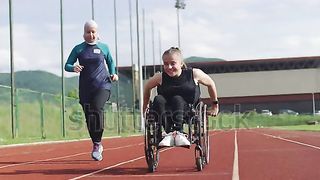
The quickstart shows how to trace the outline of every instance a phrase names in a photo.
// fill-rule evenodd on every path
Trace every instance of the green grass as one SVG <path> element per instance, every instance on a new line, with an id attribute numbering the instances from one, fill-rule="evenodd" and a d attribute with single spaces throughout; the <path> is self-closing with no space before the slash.
<path id="1" fill-rule="evenodd" d="M 46 95 L 42 96 L 43 106 L 41 106 L 40 96 L 33 96 L 20 93 L 17 104 L 17 122 L 16 127 L 17 137 L 12 140 L 11 127 L 10 103 L 6 100 L 0 98 L 0 144 L 8 144 L 25 143 L 58 140 L 81 139 L 89 137 L 83 113 L 81 107 L 76 99 L 66 98 L 65 117 L 65 137 L 63 137 L 62 132 L 61 104 L 59 96 Z M 307 122 L 314 121 L 320 122 L 320 116 L 302 115 L 297 116 L 283 115 L 265 116 L 252 112 L 237 115 L 231 114 L 221 113 L 216 117 L 209 117 L 209 129 L 216 129 L 247 128 L 263 127 L 280 128 L 292 130 L 298 130 L 319 131 L 319 125 L 307 125 Z M 132 113 L 125 109 L 121 109 L 121 113 L 112 112 L 109 105 L 107 107 L 105 117 L 106 121 L 104 135 L 105 137 L 120 136 L 141 135 L 140 129 L 140 119 L 137 115 L 134 122 Z M 43 112 L 43 118 L 40 117 Z"/>
<path id="2" fill-rule="evenodd" d="M 266 116 L 252 112 L 248 112 L 250 113 L 236 115 L 232 114 L 225 114 L 221 113 L 216 117 L 209 117 L 209 128 L 212 129 L 223 129 L 240 128 L 244 128 L 267 127 L 282 127 L 289 126 L 287 127 L 295 126 L 306 125 L 311 121 L 315 121 L 320 122 L 320 116 L 304 115 L 295 116 L 291 115 L 280 115 Z"/>
<path id="3" fill-rule="evenodd" d="M 316 125 L 303 125 L 289 126 L 273 127 L 271 128 L 275 129 L 288 130 L 303 131 L 311 131 L 320 132 L 320 125 L 318 124 Z"/>
<path id="4" fill-rule="evenodd" d="M 38 101 L 34 101 L 22 102 L 17 105 L 16 128 L 16 138 L 12 140 L 11 127 L 10 107 L 4 103 L 0 105 L 0 145 L 7 144 L 24 143 L 65 139 L 81 139 L 89 137 L 83 113 L 81 107 L 77 101 L 71 102 L 67 100 L 65 111 L 65 138 L 62 134 L 62 123 L 60 103 L 53 99 L 50 100 L 46 98 L 43 105 L 43 128 L 41 128 L 41 108 Z M 118 120 L 118 112 L 112 112 L 107 109 L 105 116 L 105 128 L 104 135 L 105 137 L 116 136 L 127 136 L 140 134 L 140 118 L 136 117 L 136 121 L 134 124 L 132 113 L 121 112 Z"/>

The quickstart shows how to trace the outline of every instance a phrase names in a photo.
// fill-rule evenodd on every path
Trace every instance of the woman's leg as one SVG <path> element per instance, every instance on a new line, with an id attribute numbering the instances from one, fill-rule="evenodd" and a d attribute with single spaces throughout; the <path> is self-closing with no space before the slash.
<path id="1" fill-rule="evenodd" d="M 166 118 L 169 117 L 168 112 L 166 107 L 167 105 L 167 100 L 161 95 L 159 95 L 155 97 L 151 108 L 154 112 L 155 119 L 159 122 L 161 122 L 165 130 L 166 134 L 162 140 L 162 133 L 158 134 L 161 140 L 158 145 L 161 146 L 165 147 L 169 147 L 174 146 L 174 137 L 172 131 L 172 123 L 171 118 Z"/>
<path id="2" fill-rule="evenodd" d="M 172 123 L 171 123 L 170 119 L 166 118 L 166 108 L 167 100 L 161 95 L 157 95 L 154 99 L 154 100 L 152 104 L 152 108 L 151 108 L 154 112 L 153 111 L 156 120 L 159 122 L 161 121 L 161 123 L 163 126 L 166 132 L 167 133 L 171 132 Z"/>
<path id="3" fill-rule="evenodd" d="M 184 133 L 183 132 L 183 123 L 184 117 L 186 114 L 184 113 L 187 113 L 188 103 L 180 96 L 174 96 L 171 101 L 172 108 L 173 112 L 172 119 L 173 117 L 174 126 L 174 130 L 177 131 L 175 138 L 175 145 L 178 146 L 185 146 L 189 147 L 191 144 Z"/>
<path id="4" fill-rule="evenodd" d="M 188 104 L 187 103 L 181 96 L 173 96 L 173 97 L 170 102 L 170 103 L 172 107 L 172 119 L 174 126 L 173 124 L 173 129 L 180 132 L 183 132 L 183 119 L 185 111 L 186 108 Z"/>
<path id="5" fill-rule="evenodd" d="M 85 113 L 86 120 L 88 131 L 93 143 L 97 142 L 101 142 L 102 134 L 103 136 L 104 124 L 104 107 L 105 103 L 109 100 L 110 96 L 110 90 L 103 89 L 99 89 L 95 94 L 95 95 L 91 101 L 91 103 L 83 105 L 83 109 Z"/>

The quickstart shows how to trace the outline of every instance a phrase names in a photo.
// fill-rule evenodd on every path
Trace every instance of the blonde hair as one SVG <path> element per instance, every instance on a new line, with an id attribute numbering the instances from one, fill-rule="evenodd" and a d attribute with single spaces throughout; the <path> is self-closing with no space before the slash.
<path id="1" fill-rule="evenodd" d="M 177 47 L 171 47 L 163 53 L 162 58 L 163 60 L 165 55 L 170 55 L 177 54 L 181 57 L 182 69 L 186 69 L 187 67 L 187 66 L 183 60 L 183 58 L 181 50 Z"/>

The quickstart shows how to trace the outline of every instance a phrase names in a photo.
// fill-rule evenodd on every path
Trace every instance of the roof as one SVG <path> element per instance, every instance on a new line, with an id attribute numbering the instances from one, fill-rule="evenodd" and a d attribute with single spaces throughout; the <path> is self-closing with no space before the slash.
<path id="1" fill-rule="evenodd" d="M 226 61 L 210 62 L 206 62 L 188 63 L 187 65 L 192 67 L 201 69 L 208 73 L 218 73 L 241 72 L 264 71 L 282 70 L 299 69 L 316 68 L 320 68 L 320 56 L 313 56 L 311 57 L 300 57 L 282 58 L 266 59 L 244 60 Z"/>
<path id="2" fill-rule="evenodd" d="M 307 57 L 298 57 L 278 58 L 260 59 L 246 60 L 218 61 L 214 61 L 192 62 L 186 63 L 188 67 L 198 68 L 203 70 L 204 72 L 212 74 L 213 73 L 221 73 L 244 72 L 264 71 L 285 70 L 301 69 L 316 68 L 320 68 L 320 56 L 309 56 Z M 161 65 L 148 65 L 143 67 L 143 70 L 146 70 L 147 77 L 152 76 L 154 71 L 161 71 Z M 130 65 L 125 67 L 119 67 L 119 70 L 126 71 L 131 71 Z"/>

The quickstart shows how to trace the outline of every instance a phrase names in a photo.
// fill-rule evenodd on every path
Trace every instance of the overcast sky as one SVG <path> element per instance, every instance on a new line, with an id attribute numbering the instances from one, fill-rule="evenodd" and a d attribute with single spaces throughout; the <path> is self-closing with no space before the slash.
<path id="1" fill-rule="evenodd" d="M 221 58 L 229 61 L 286 57 L 318 56 L 320 51 L 320 19 L 319 14 L 320 0 L 185 0 L 186 8 L 180 12 L 181 46 L 185 57 L 196 56 L 212 58 Z M 13 41 L 14 67 L 16 71 L 23 70 L 44 70 L 61 75 L 60 64 L 60 0 L 12 0 L 13 14 Z M 157 65 L 160 63 L 160 53 L 169 47 L 178 45 L 177 30 L 177 12 L 174 6 L 176 0 L 139 0 L 141 62 L 144 62 L 143 54 L 142 9 L 145 10 L 145 43 L 146 64 L 153 65 L 153 54 Z M 94 0 L 95 19 L 98 23 L 101 40 L 109 45 L 114 60 L 118 60 L 119 67 L 131 65 L 129 9 L 128 5 L 129 0 L 117 0 L 117 57 L 115 50 L 115 38 L 114 7 L 113 0 Z M 63 49 L 65 62 L 72 48 L 83 41 L 83 25 L 85 21 L 91 19 L 91 0 L 63 0 L 63 32 L 64 38 Z M 0 47 L 0 72 L 10 72 L 9 23 L 8 0 L 0 0 L 0 32 L 1 36 Z M 133 54 L 133 61 L 137 64 L 137 24 L 135 6 L 136 1 L 132 0 Z M 154 46 L 152 42 L 152 21 L 154 25 Z"/>

